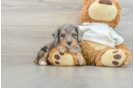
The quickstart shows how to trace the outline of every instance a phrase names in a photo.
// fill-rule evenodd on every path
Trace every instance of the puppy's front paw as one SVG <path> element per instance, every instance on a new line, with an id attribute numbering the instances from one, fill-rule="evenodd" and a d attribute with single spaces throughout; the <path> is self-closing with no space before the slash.
<path id="1" fill-rule="evenodd" d="M 84 58 L 83 59 L 79 59 L 78 62 L 80 65 L 83 65 L 85 61 Z"/>
<path id="2" fill-rule="evenodd" d="M 58 46 L 58 48 L 57 48 L 60 53 L 64 53 L 68 50 L 63 46 Z"/>
<path id="3" fill-rule="evenodd" d="M 76 57 L 78 61 L 79 65 L 83 65 L 85 61 L 84 57 L 80 55 L 76 55 Z"/>

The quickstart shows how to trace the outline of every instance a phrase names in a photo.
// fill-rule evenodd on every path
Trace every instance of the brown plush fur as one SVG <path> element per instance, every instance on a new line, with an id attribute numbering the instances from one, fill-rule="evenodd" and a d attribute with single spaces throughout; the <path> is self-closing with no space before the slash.
<path id="1" fill-rule="evenodd" d="M 113 49 L 115 48 L 108 47 L 104 49 L 100 50 L 96 50 L 85 41 L 84 40 L 81 42 L 82 44 L 81 48 L 82 46 L 82 53 L 84 57 L 86 60 L 87 65 L 91 65 L 104 66 L 101 62 L 101 59 L 102 55 L 108 50 Z M 123 50 L 126 55 L 126 58 L 124 62 L 121 66 L 125 64 L 128 64 L 130 62 L 131 58 L 131 54 L 126 44 L 124 43 L 121 44 L 121 45 L 114 47 L 117 49 L 122 49 L 122 52 Z"/>
<path id="2" fill-rule="evenodd" d="M 121 49 L 125 52 L 126 56 L 126 59 L 123 64 L 128 64 L 131 60 L 131 54 L 126 44 L 124 43 L 120 44 L 122 45 L 116 46 L 116 49 Z"/>
<path id="3" fill-rule="evenodd" d="M 109 47 L 108 47 L 105 49 L 99 50 L 95 50 L 94 47 L 90 46 L 87 42 L 83 40 L 81 43 L 82 51 L 82 53 L 84 57 L 86 60 L 87 65 L 96 65 L 96 62 L 95 61 L 97 57 L 98 57 L 100 53 L 109 49 L 113 49 Z"/>
<path id="4" fill-rule="evenodd" d="M 88 14 L 88 9 L 92 3 L 93 3 L 97 0 L 84 0 L 82 6 L 83 4 L 83 7 L 81 11 L 79 17 L 80 15 L 80 19 L 81 23 L 86 22 L 94 22 L 107 23 L 110 27 L 114 28 L 118 25 L 120 18 L 120 12 L 121 8 L 119 4 L 120 3 L 114 0 L 111 1 L 115 4 L 115 5 L 117 9 L 118 13 L 116 18 L 113 20 L 108 22 L 106 21 L 101 21 L 95 20 L 91 18 L 90 17 Z"/>
<path id="5" fill-rule="evenodd" d="M 123 50 L 126 56 L 126 59 L 125 60 L 121 66 L 125 64 L 128 64 L 130 62 L 131 58 L 131 54 L 126 44 L 124 43 L 121 44 L 121 45 L 114 47 L 116 48 L 107 47 L 104 49 L 97 50 L 93 47 L 89 45 L 86 41 L 82 40 L 81 45 L 82 49 L 82 53 L 84 57 L 86 60 L 87 65 L 91 65 L 104 66 L 101 62 L 101 58 L 103 54 L 107 51 L 111 49 L 122 49 L 122 52 Z M 115 5 L 117 9 L 118 13 L 115 19 L 111 21 L 100 21 L 92 19 L 88 14 L 88 9 L 92 3 L 93 3 L 98 0 L 83 0 L 82 6 L 83 6 L 82 10 L 81 11 L 79 17 L 80 15 L 80 19 L 81 23 L 86 22 L 90 22 L 88 23 L 94 22 L 105 23 L 107 24 L 114 29 L 119 23 L 120 17 L 120 12 L 121 8 L 119 4 L 120 3 L 114 0 L 111 0 Z"/>

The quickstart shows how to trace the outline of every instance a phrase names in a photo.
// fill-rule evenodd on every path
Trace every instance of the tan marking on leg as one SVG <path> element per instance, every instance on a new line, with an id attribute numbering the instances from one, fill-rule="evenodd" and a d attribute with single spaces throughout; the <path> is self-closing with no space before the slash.
<path id="1" fill-rule="evenodd" d="M 38 63 L 38 64 L 43 66 L 46 65 L 47 65 L 46 57 L 44 55 L 42 58 L 41 57 Z"/>
<path id="2" fill-rule="evenodd" d="M 81 53 L 82 52 L 76 52 L 75 54 L 79 64 L 82 65 L 84 64 L 85 60 Z"/>

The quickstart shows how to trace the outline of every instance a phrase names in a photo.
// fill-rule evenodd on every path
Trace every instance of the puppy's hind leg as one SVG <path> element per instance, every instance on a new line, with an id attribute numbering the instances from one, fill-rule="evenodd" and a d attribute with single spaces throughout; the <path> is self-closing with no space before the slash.
<path id="1" fill-rule="evenodd" d="M 34 62 L 39 65 L 43 66 L 47 65 L 47 57 L 49 52 L 47 48 L 48 47 L 43 47 L 38 53 L 37 57 Z"/>

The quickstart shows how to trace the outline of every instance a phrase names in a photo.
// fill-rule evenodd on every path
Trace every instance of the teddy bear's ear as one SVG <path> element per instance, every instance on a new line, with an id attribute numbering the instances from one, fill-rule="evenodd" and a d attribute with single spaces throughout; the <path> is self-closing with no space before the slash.
<path id="1" fill-rule="evenodd" d="M 91 3 L 96 1 L 98 0 L 83 0 L 82 5 L 83 6 L 89 3 Z"/>
<path id="2" fill-rule="evenodd" d="M 115 6 L 119 8 L 120 11 L 122 9 L 118 1 L 117 1 L 113 4 L 115 4 Z"/>
<path id="3" fill-rule="evenodd" d="M 85 6 L 83 5 L 87 4 L 88 0 L 83 0 L 82 6 Z"/>

